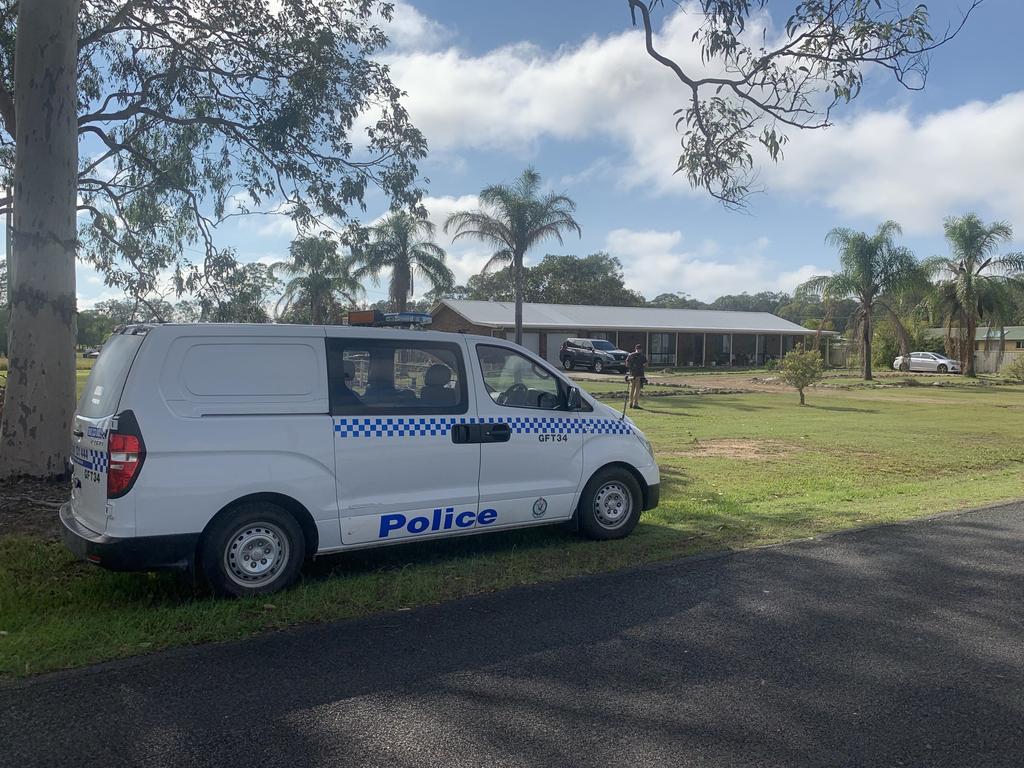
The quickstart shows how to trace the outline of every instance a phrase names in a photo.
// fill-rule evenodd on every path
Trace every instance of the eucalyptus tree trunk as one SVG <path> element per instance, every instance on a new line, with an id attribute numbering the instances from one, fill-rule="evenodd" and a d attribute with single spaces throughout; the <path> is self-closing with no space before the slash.
<path id="1" fill-rule="evenodd" d="M 13 238 L 9 367 L 0 432 L 0 476 L 56 477 L 67 473 L 75 395 L 74 331 L 76 307 L 75 280 L 77 167 L 78 163 L 77 96 L 77 20 L 80 0 L 22 0 L 19 6 L 14 74 L 16 129 Z"/>
<path id="2" fill-rule="evenodd" d="M 524 254 L 516 254 L 513 263 L 514 300 L 515 304 L 514 322 L 515 326 L 515 343 L 522 346 L 523 330 L 523 315 L 524 271 Z"/>

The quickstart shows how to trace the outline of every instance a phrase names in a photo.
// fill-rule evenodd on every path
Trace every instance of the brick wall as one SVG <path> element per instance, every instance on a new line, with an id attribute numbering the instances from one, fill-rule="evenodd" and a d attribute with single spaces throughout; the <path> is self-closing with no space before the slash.
<path id="1" fill-rule="evenodd" d="M 445 305 L 440 305 L 432 314 L 431 330 L 451 332 L 460 332 L 492 336 L 490 328 L 473 324 Z"/>

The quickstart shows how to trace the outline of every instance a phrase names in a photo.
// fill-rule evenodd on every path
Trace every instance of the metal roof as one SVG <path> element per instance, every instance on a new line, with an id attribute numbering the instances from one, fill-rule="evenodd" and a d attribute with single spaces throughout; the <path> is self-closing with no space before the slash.
<path id="1" fill-rule="evenodd" d="M 578 305 L 523 303 L 523 327 L 531 329 L 671 331 L 753 333 L 803 335 L 812 335 L 816 332 L 769 313 L 757 312 Z M 514 324 L 514 302 L 501 302 L 445 299 L 438 306 L 447 306 L 474 325 L 498 328 L 511 328 Z"/>
<path id="2" fill-rule="evenodd" d="M 1024 326 L 1005 326 L 1002 338 L 1007 341 L 1015 341 L 1024 340 Z M 991 334 L 991 338 L 995 340 L 999 338 L 999 328 L 995 327 L 991 328 L 986 327 L 977 329 L 976 336 L 976 341 L 985 341 L 987 337 Z"/>

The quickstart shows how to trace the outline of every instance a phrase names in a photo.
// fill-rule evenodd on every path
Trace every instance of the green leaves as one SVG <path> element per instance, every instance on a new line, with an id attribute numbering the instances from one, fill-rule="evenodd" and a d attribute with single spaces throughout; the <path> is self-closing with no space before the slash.
<path id="1" fill-rule="evenodd" d="M 433 242 L 436 227 L 428 220 L 403 212 L 393 212 L 369 230 L 369 243 L 354 250 L 348 264 L 354 268 L 353 275 L 356 279 L 370 278 L 377 284 L 383 271 L 390 271 L 389 300 L 396 311 L 403 312 L 414 291 L 416 274 L 427 279 L 433 292 L 444 293 L 454 287 L 454 275 L 446 264 L 446 252 Z"/>
<path id="2" fill-rule="evenodd" d="M 364 290 L 359 280 L 351 273 L 348 261 L 338 252 L 338 244 L 326 236 L 302 236 L 292 242 L 289 250 L 290 260 L 270 265 L 270 276 L 275 278 L 279 275 L 291 278 L 285 284 L 284 291 L 275 308 L 280 318 L 286 321 L 318 324 L 327 322 L 340 323 L 343 310 L 342 300 L 352 306 Z"/>
<path id="3" fill-rule="evenodd" d="M 396 207 L 414 209 L 418 203 L 417 162 L 426 155 L 426 140 L 411 124 L 386 67 L 374 57 L 388 42 L 377 21 L 392 16 L 393 4 L 376 0 L 281 0 L 272 4 L 261 0 L 177 0 L 82 0 L 80 19 L 79 98 L 81 153 L 79 195 L 84 216 L 80 254 L 104 273 L 108 282 L 138 296 L 151 288 L 155 275 L 170 269 L 202 288 L 202 274 L 226 254 L 216 246 L 216 226 L 226 218 L 272 208 L 286 210 L 303 229 L 346 228 L 372 185 L 390 197 Z M 14 33 L 14 17 L 0 12 L 0 60 Z M 0 172 L 9 171 L 11 158 L 0 145 Z"/>
<path id="4" fill-rule="evenodd" d="M 769 6 L 766 0 L 699 0 L 705 19 L 691 38 L 710 74 L 685 71 L 672 57 L 656 48 L 651 10 L 666 5 L 658 0 L 627 0 L 635 22 L 642 21 L 648 54 L 675 74 L 682 86 L 686 106 L 674 110 L 682 151 L 674 171 L 685 174 L 692 187 L 702 188 L 729 207 L 743 208 L 750 194 L 758 190 L 752 145 L 759 142 L 772 162 L 781 160 L 788 130 L 823 129 L 831 125 L 833 109 L 854 99 L 861 93 L 865 73 L 873 67 L 885 68 L 907 89 L 922 89 L 927 78 L 929 53 L 954 37 L 981 0 L 972 0 L 956 25 L 937 40 L 930 34 L 928 8 L 919 4 L 907 13 L 896 0 L 801 0 L 785 21 L 783 38 L 768 48 L 768 28 L 763 29 L 760 43 L 753 42 L 748 23 Z"/>

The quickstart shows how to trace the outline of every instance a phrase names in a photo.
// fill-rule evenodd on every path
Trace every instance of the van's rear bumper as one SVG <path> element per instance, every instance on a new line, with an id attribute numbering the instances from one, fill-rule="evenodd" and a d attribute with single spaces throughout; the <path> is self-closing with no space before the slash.
<path id="1" fill-rule="evenodd" d="M 192 568 L 199 534 L 189 534 L 122 538 L 112 537 L 95 532 L 80 523 L 73 515 L 70 502 L 63 504 L 60 510 L 63 543 L 79 558 L 113 571 L 147 571 L 164 570 L 187 571 Z"/>

